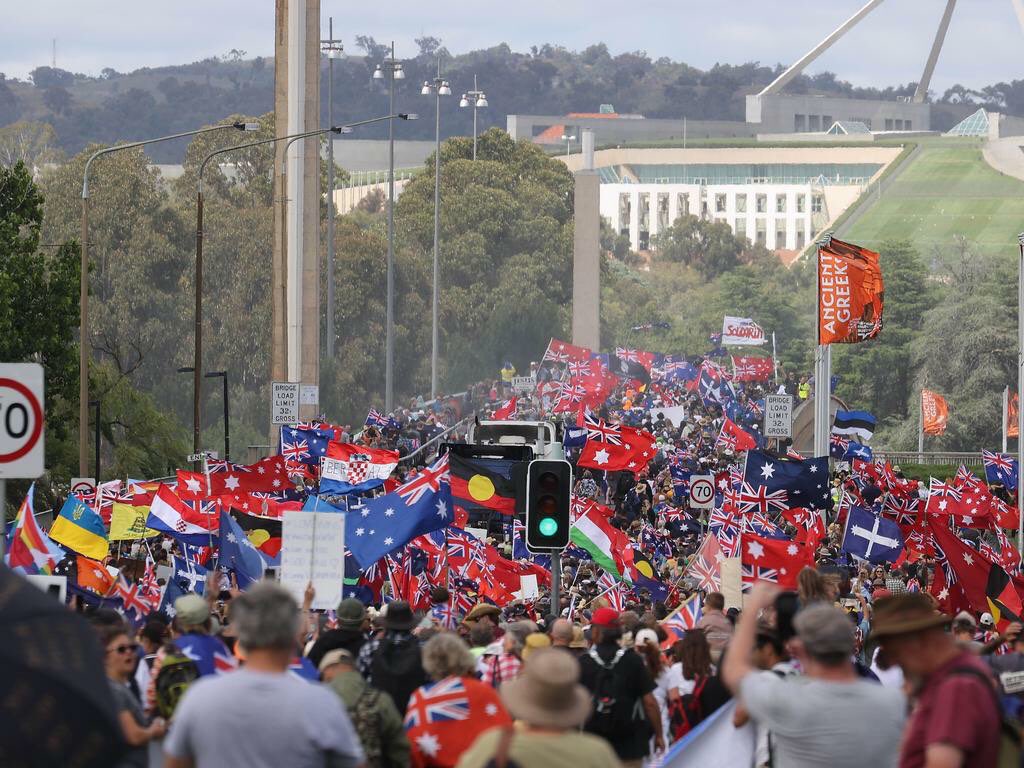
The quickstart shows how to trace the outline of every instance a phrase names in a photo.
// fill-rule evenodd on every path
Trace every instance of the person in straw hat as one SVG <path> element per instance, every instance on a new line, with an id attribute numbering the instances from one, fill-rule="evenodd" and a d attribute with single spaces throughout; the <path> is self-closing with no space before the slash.
<path id="1" fill-rule="evenodd" d="M 578 731 L 591 712 L 592 704 L 590 693 L 579 683 L 580 671 L 579 663 L 569 654 L 554 648 L 541 648 L 530 654 L 519 677 L 503 684 L 500 690 L 500 696 L 519 727 L 491 729 L 480 736 L 469 750 L 462 755 L 456 768 L 482 768 L 490 764 L 500 768 L 516 766 L 534 768 L 563 768 L 570 765 L 586 766 L 590 768 L 617 768 L 621 765 L 609 744 L 601 738 Z"/>
<path id="2" fill-rule="evenodd" d="M 952 619 L 936 610 L 929 596 L 922 593 L 889 596 L 876 602 L 874 610 L 874 625 L 868 642 L 880 645 L 882 653 L 889 663 L 899 666 L 915 692 L 916 704 L 904 733 L 899 768 L 981 766 L 996 766 L 999 754 L 1001 714 L 995 682 L 988 668 L 969 650 L 958 645 L 953 635 L 946 631 Z"/>

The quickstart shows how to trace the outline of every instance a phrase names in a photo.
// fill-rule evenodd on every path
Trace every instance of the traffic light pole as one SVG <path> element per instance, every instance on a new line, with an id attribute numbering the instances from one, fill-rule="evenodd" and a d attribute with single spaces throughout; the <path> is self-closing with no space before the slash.
<path id="1" fill-rule="evenodd" d="M 551 555 L 551 572 L 552 576 L 551 599 L 551 613 L 557 617 L 561 616 L 560 600 L 561 576 L 560 552 L 553 552 Z"/>

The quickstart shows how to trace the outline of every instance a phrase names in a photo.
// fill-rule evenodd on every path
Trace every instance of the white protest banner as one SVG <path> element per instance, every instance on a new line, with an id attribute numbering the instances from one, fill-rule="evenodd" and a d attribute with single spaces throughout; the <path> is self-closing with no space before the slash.
<path id="1" fill-rule="evenodd" d="M 540 596 L 537 578 L 537 574 L 520 575 L 520 597 L 525 600 L 537 598 Z"/>
<path id="2" fill-rule="evenodd" d="M 755 346 L 765 344 L 768 339 L 763 329 L 751 319 L 731 316 L 724 316 L 721 344 L 726 346 L 731 345 Z"/>
<path id="3" fill-rule="evenodd" d="M 345 519 L 343 514 L 325 512 L 289 511 L 283 515 L 280 581 L 301 604 L 307 584 L 312 581 L 315 591 L 312 608 L 318 610 L 334 609 L 341 600 L 345 572 L 344 561 L 344 541 Z"/>

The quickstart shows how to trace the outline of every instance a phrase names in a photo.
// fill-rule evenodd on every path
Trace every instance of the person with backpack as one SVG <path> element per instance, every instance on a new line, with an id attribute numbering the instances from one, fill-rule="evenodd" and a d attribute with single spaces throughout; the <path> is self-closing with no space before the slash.
<path id="1" fill-rule="evenodd" d="M 678 674 L 680 698 L 679 703 L 672 707 L 670 729 L 674 739 L 680 739 L 729 700 L 731 695 L 720 679 L 712 662 L 712 652 L 710 644 L 704 631 L 696 629 L 687 632 L 673 647 L 673 670 Z"/>
<path id="2" fill-rule="evenodd" d="M 452 632 L 442 632 L 431 637 L 423 647 L 423 665 L 432 682 L 420 687 L 412 694 L 404 721 L 412 751 L 412 763 L 415 768 L 452 768 L 480 734 L 492 728 L 510 726 L 512 721 L 496 691 L 489 685 L 476 679 L 474 672 L 476 661 L 463 640 Z"/>
<path id="3" fill-rule="evenodd" d="M 622 634 L 618 612 L 608 607 L 596 609 L 590 620 L 591 648 L 580 659 L 582 685 L 590 691 L 593 699 L 593 712 L 585 723 L 584 730 L 606 739 L 626 768 L 640 768 L 649 751 L 649 739 L 653 734 L 656 751 L 663 751 L 666 746 L 657 702 L 653 694 L 656 686 L 641 657 L 632 649 L 619 647 Z"/>
<path id="4" fill-rule="evenodd" d="M 357 666 L 367 683 L 389 695 L 400 713 L 404 714 L 412 692 L 428 681 L 421 660 L 421 651 L 418 639 L 411 633 L 417 622 L 408 601 L 395 601 L 385 605 L 383 616 L 383 634 L 370 640 L 360 649 Z"/>
<path id="5" fill-rule="evenodd" d="M 367 768 L 408 768 L 410 761 L 410 747 L 403 727 L 402 718 L 390 697 L 367 684 L 355 667 L 355 658 L 351 652 L 343 648 L 337 648 L 326 652 L 320 662 L 319 671 L 325 685 L 335 692 L 346 706 L 349 716 L 358 735 L 365 755 Z"/>
<path id="6" fill-rule="evenodd" d="M 679 672 L 667 663 L 661 651 L 657 633 L 648 627 L 638 630 L 634 638 L 634 648 L 644 661 L 648 671 L 655 682 L 656 687 L 654 693 L 661 717 L 663 735 L 667 744 L 674 740 L 669 731 L 670 720 L 669 715 L 670 707 L 676 707 L 680 697 L 679 686 L 682 682 Z"/>
<path id="7" fill-rule="evenodd" d="M 1020 737 L 1007 722 L 1006 744 L 1003 733 L 1003 715 L 997 683 L 990 670 L 974 653 L 959 646 L 947 631 L 952 618 L 936 611 L 929 595 L 914 593 L 883 598 L 874 605 L 874 627 L 869 642 L 879 644 L 888 661 L 902 668 L 905 678 L 914 685 L 916 703 L 906 727 L 899 758 L 899 768 L 971 767 L 1020 766 Z"/>

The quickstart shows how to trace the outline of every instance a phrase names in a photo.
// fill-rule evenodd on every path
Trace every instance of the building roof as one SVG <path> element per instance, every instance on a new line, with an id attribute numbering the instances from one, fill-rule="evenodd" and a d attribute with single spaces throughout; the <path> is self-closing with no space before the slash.
<path id="1" fill-rule="evenodd" d="M 847 135 L 858 134 L 862 135 L 872 133 L 866 124 L 860 121 L 835 121 L 832 125 L 825 133 L 829 135 Z"/>
<path id="2" fill-rule="evenodd" d="M 984 108 L 979 108 L 978 110 L 965 118 L 944 134 L 950 136 L 987 137 L 989 130 L 989 119 L 988 114 Z"/>

